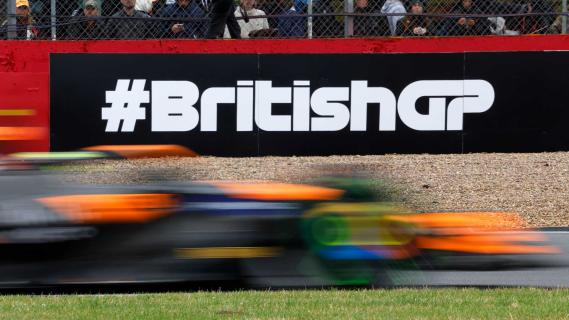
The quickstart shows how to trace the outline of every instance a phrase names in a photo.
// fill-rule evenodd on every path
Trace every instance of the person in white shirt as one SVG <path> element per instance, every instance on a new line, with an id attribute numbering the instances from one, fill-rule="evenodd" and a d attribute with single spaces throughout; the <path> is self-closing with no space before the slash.
<path id="1" fill-rule="evenodd" d="M 381 13 L 396 14 L 400 15 L 393 15 L 387 16 L 388 23 L 390 31 L 392 36 L 396 35 L 397 24 L 400 19 L 404 18 L 406 10 L 403 4 L 400 0 L 386 0 L 382 7 L 380 11 Z"/>
<path id="2" fill-rule="evenodd" d="M 255 0 L 241 0 L 240 5 L 236 8 L 235 15 L 237 19 L 238 23 L 241 28 L 241 38 L 249 38 L 249 35 L 251 32 L 270 28 L 268 22 L 267 18 L 250 18 L 256 16 L 263 16 L 267 14 L 264 11 L 254 8 L 255 4 Z M 224 34 L 224 38 L 229 38 L 230 36 L 228 30 L 226 26 Z M 239 18 L 243 17 L 243 19 L 239 19 Z"/>

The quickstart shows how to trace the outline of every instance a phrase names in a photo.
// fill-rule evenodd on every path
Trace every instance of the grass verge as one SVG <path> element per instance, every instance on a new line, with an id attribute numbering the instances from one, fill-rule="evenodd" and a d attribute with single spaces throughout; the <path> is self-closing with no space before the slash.
<path id="1" fill-rule="evenodd" d="M 67 295 L 10 295 L 0 296 L 0 318 L 5 319 L 222 319 L 246 318 L 251 319 L 464 319 L 502 319 L 569 318 L 569 289 L 546 289 L 520 288 L 516 289 L 406 289 L 384 290 L 331 290 L 204 292 L 141 294 Z"/>

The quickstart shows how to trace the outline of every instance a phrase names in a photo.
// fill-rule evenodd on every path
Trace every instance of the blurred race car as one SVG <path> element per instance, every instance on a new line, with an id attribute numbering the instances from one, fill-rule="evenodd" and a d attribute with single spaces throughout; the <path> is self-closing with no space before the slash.
<path id="1" fill-rule="evenodd" d="M 128 154 L 139 156 L 149 151 L 129 147 L 126 154 L 122 148 L 96 147 L 74 156 L 62 154 L 21 154 L 4 159 L 5 170 L 0 173 L 0 287 L 28 287 L 87 284 L 232 282 L 254 287 L 303 287 L 337 285 L 381 285 L 395 282 L 385 277 L 389 270 L 434 268 L 441 261 L 449 268 L 449 260 L 440 258 L 460 255 L 492 257 L 497 255 L 552 254 L 559 252 L 542 235 L 512 232 L 523 224 L 516 215 L 501 213 L 450 213 L 414 214 L 400 205 L 379 199 L 366 180 L 348 179 L 324 179 L 314 185 L 262 182 L 181 182 L 161 181 L 140 185 L 71 185 L 60 183 L 55 174 L 34 169 L 46 164 Z"/>

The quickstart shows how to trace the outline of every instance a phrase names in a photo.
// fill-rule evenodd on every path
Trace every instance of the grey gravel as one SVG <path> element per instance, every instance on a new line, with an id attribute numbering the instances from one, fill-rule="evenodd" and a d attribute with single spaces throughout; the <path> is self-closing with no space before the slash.
<path id="1" fill-rule="evenodd" d="M 518 212 L 525 218 L 528 227 L 569 226 L 569 153 L 565 152 L 550 153 L 502 154 L 420 155 L 342 156 L 316 157 L 282 157 L 226 158 L 212 157 L 148 159 L 116 161 L 104 160 L 71 167 L 72 175 L 65 176 L 68 181 L 87 183 L 139 183 L 156 176 L 165 175 L 174 180 L 268 180 L 288 182 L 300 182 L 324 174 L 351 174 L 356 173 L 374 180 L 388 181 L 389 193 L 406 203 L 408 207 L 419 212 L 436 211 L 469 211 L 484 210 Z"/>

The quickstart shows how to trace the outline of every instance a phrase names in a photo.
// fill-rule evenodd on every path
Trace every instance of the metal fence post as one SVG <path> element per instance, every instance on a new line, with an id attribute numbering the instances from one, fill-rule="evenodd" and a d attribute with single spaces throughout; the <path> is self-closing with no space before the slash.
<path id="1" fill-rule="evenodd" d="M 50 22 L 51 20 L 51 38 L 52 40 L 56 40 L 57 36 L 56 35 L 56 0 L 51 0 L 51 6 L 50 10 L 51 16 Z"/>
<path id="2" fill-rule="evenodd" d="M 4 0 L 7 1 L 7 38 L 10 39 L 14 39 L 17 37 L 17 33 L 16 16 L 15 17 L 16 11 L 16 5 L 14 0 Z"/>
<path id="3" fill-rule="evenodd" d="M 313 16 L 312 18 L 313 10 L 313 2 L 312 0 L 308 0 L 308 6 L 307 11 L 308 15 L 307 24 L 307 33 L 308 39 L 312 39 L 313 35 Z"/>
<path id="4" fill-rule="evenodd" d="M 562 28 L 561 32 L 562 34 L 566 34 L 567 32 L 567 0 L 563 0 L 562 3 L 562 13 L 563 11 L 562 20 Z"/>
<path id="5" fill-rule="evenodd" d="M 353 16 L 344 16 L 344 35 L 345 37 L 349 37 L 353 36 Z M 352 0 L 345 0 L 344 3 L 344 12 L 347 13 L 353 13 L 354 11 L 354 1 Z"/>

